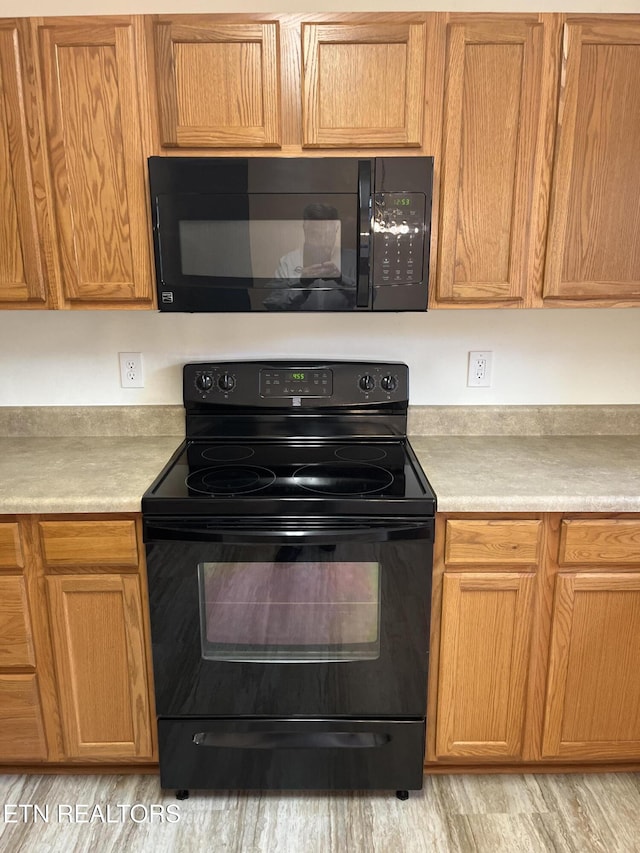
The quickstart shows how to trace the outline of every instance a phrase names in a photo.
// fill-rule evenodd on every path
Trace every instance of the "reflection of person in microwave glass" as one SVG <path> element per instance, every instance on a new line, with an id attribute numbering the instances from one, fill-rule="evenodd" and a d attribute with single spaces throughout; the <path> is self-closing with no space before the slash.
<path id="1" fill-rule="evenodd" d="M 307 205 L 303 212 L 304 244 L 281 257 L 274 275 L 268 286 L 273 288 L 273 292 L 264 301 L 265 307 L 276 310 L 342 310 L 354 307 L 356 292 L 356 253 L 351 250 L 342 250 L 339 238 L 340 222 L 338 212 L 335 207 L 317 203 Z"/>

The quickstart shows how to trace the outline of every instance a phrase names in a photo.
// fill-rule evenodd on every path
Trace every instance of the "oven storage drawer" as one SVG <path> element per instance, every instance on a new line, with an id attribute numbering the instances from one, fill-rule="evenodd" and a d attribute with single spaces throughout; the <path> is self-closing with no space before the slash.
<path id="1" fill-rule="evenodd" d="M 354 789 L 413 790 L 422 788 L 425 720 L 294 720 L 286 719 L 252 720 L 199 718 L 177 719 L 159 717 L 158 724 L 162 787 L 181 789 L 312 789 L 331 790 Z"/>

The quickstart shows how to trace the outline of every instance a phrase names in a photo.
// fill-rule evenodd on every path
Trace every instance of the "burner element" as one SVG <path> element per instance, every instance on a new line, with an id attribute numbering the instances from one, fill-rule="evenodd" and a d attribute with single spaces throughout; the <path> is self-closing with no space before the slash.
<path id="1" fill-rule="evenodd" d="M 253 448 L 235 445 L 226 445 L 222 444 L 207 447 L 202 453 L 202 458 L 211 461 L 215 461 L 232 462 L 247 459 L 253 456 L 255 452 Z"/>
<path id="2" fill-rule="evenodd" d="M 232 465 L 224 465 L 202 470 L 189 475 L 186 479 L 187 486 L 194 491 L 213 496 L 219 495 L 229 496 L 254 492 L 267 488 L 275 481 L 276 477 L 274 473 L 268 469 L 256 466 Z"/>
<path id="3" fill-rule="evenodd" d="M 369 494 L 381 491 L 388 487 L 393 481 L 393 475 L 388 471 L 376 465 L 364 464 L 352 464 L 348 462 L 337 462 L 329 464 L 312 464 L 301 467 L 293 474 L 293 481 L 298 485 L 308 491 L 324 494 L 350 496 Z"/>
<path id="4" fill-rule="evenodd" d="M 335 452 L 335 456 L 340 459 L 348 461 L 365 462 L 372 462 L 382 460 L 387 456 L 387 452 L 383 448 L 370 445 L 351 445 L 339 448 Z"/>

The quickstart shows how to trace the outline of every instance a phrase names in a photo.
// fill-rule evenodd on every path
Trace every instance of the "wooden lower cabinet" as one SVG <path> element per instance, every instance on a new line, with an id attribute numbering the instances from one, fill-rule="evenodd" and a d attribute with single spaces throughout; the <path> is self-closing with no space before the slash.
<path id="1" fill-rule="evenodd" d="M 67 757 L 77 759 L 122 761 L 152 757 L 149 690 L 146 669 L 144 631 L 139 580 L 136 575 L 110 574 L 106 575 L 69 575 L 47 578 L 52 636 L 59 688 L 63 734 Z"/>
<path id="2" fill-rule="evenodd" d="M 464 573 L 445 572 L 443 584 L 439 683 L 438 692 L 436 752 L 439 757 L 457 757 L 470 756 L 516 760 L 521 757 L 525 715 L 525 692 L 527 682 L 532 613 L 533 574 L 507 572 Z"/>
<path id="3" fill-rule="evenodd" d="M 607 516 L 588 514 L 566 516 L 548 513 L 535 515 L 440 515 L 436 521 L 426 765 L 529 765 L 629 763 L 640 761 L 640 564 L 640 515 L 634 514 Z"/>
<path id="4" fill-rule="evenodd" d="M 543 756 L 568 759 L 640 759 L 640 592 L 640 571 L 585 572 L 560 574 L 556 579 L 543 738 Z"/>
<path id="5" fill-rule="evenodd" d="M 13 516 L 0 519 L 0 765 L 53 763 L 58 764 L 144 764 L 156 761 L 146 584 L 139 516 Z"/>

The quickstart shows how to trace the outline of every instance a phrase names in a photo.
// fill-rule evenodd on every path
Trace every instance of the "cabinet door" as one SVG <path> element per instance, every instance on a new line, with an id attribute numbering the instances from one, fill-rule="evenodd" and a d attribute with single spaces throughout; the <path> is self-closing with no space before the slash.
<path id="1" fill-rule="evenodd" d="M 161 144 L 165 147 L 215 148 L 220 147 L 280 147 L 280 91 L 277 23 L 221 23 L 214 17 L 189 15 L 156 18 L 152 24 Z"/>
<path id="2" fill-rule="evenodd" d="M 137 575 L 57 575 L 47 579 L 53 647 L 57 673 L 66 753 L 69 758 L 93 761 L 126 761 L 152 757 L 151 726 L 140 587 Z"/>
<path id="3" fill-rule="evenodd" d="M 564 574 L 557 576 L 554 602 L 543 742 L 543 756 L 570 759 L 631 759 L 640 757 L 640 679 L 636 676 L 640 669 L 640 572 L 591 572 Z"/>
<path id="4" fill-rule="evenodd" d="M 70 307 L 131 307 L 151 301 L 151 276 L 148 205 L 145 183 L 145 142 L 147 111 L 142 109 L 138 86 L 145 87 L 144 62 L 138 45 L 142 43 L 141 20 L 121 17 L 50 19 L 38 27 L 52 188 L 57 224 L 60 268 L 64 295 Z"/>
<path id="5" fill-rule="evenodd" d="M 422 145 L 425 92 L 425 70 L 427 35 L 427 24 L 423 22 L 410 23 L 332 24 L 304 23 L 302 31 L 303 53 L 303 147 L 319 147 L 362 148 L 372 146 L 416 147 Z"/>
<path id="6" fill-rule="evenodd" d="M 22 568 L 24 565 L 24 559 L 19 524 L 13 520 L 6 522 L 0 522 L 0 569 Z"/>
<path id="7" fill-rule="evenodd" d="M 35 180 L 41 178 L 41 155 L 39 130 L 34 105 L 35 80 L 30 43 L 30 32 L 23 22 L 5 20 L 0 23 L 0 307 L 47 307 L 47 279 L 40 238 L 41 211 L 36 202 Z"/>
<path id="8" fill-rule="evenodd" d="M 461 304 L 524 306 L 541 278 L 540 257 L 543 249 L 542 214 L 537 207 L 541 186 L 550 169 L 544 141 L 546 125 L 550 125 L 551 115 L 546 107 L 553 88 L 553 67 L 545 25 L 534 20 L 455 20 L 447 25 L 447 50 L 443 126 L 440 238 L 436 300 L 444 305 Z"/>
<path id="9" fill-rule="evenodd" d="M 44 733 L 36 674 L 0 674 L 0 762 L 25 761 L 41 761 L 47 759 L 47 751 Z"/>
<path id="10" fill-rule="evenodd" d="M 440 758 L 463 757 L 485 757 L 493 759 L 521 759 L 525 720 L 526 685 L 529 666 L 529 651 L 533 610 L 533 574 L 512 572 L 471 573 L 445 572 L 443 580 L 441 637 L 440 643 L 436 735 L 436 755 Z"/>
<path id="11" fill-rule="evenodd" d="M 545 298 L 597 303 L 638 304 L 640 300 L 640 172 L 638 166 L 640 130 L 640 21 L 632 22 L 566 23 L 564 36 L 562 84 L 558 116 L 556 149 L 544 290 Z"/>

